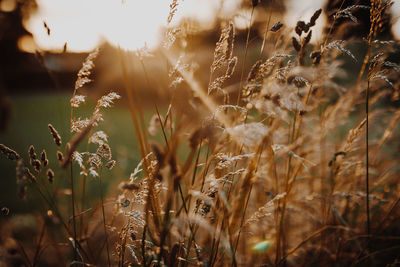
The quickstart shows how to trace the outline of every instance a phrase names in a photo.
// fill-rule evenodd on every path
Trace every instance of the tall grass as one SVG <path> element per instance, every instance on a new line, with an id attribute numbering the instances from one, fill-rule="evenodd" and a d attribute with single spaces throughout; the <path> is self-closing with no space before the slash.
<path id="1" fill-rule="evenodd" d="M 108 266 L 363 266 L 367 263 L 373 266 L 395 266 L 400 259 L 398 172 L 399 109 L 396 95 L 399 66 L 389 60 L 390 53 L 396 49 L 396 42 L 377 40 L 381 25 L 391 5 L 388 1 L 374 0 L 369 8 L 371 27 L 366 39 L 367 53 L 360 60 L 348 49 L 347 42 L 335 39 L 331 26 L 320 45 L 311 44 L 312 31 L 323 11 L 318 9 L 308 21 L 299 21 L 293 30 L 268 17 L 258 59 L 246 70 L 250 43 L 251 21 L 246 31 L 242 57 L 236 55 L 238 39 L 233 22 L 223 20 L 220 38 L 216 44 L 210 69 L 197 70 L 209 73 L 208 84 L 204 85 L 173 42 L 186 37 L 171 28 L 168 32 L 170 44 L 160 49 L 171 70 L 169 87 L 172 92 L 165 115 L 153 101 L 155 114 L 149 123 L 145 121 L 143 104 L 138 89 L 130 83 L 126 52 L 119 48 L 118 63 L 121 67 L 127 101 L 134 125 L 142 159 L 128 179 L 121 177 L 118 196 L 103 196 L 102 172 L 118 163 L 113 160 L 106 133 L 95 129 L 102 120 L 102 111 L 121 97 L 112 91 L 99 98 L 91 116 L 84 119 L 76 118 L 74 111 L 86 101 L 81 88 L 91 81 L 90 76 L 98 50 L 89 55 L 79 73 L 71 99 L 70 135 L 66 144 L 53 126 L 49 123 L 50 134 L 59 150 L 57 156 L 60 166 L 59 170 L 49 170 L 46 161 L 55 159 L 44 152 L 38 158 L 33 147 L 29 149 L 30 165 L 18 153 L 4 145 L 0 146 L 1 153 L 16 162 L 19 193 L 24 198 L 29 190 L 37 190 L 47 205 L 47 213 L 42 215 L 39 241 L 33 245 L 24 240 L 13 237 L 3 240 L 4 246 L 15 246 L 21 262 L 30 267 L 55 261 L 44 250 L 52 251 L 72 265 Z M 99 203 L 90 214 L 86 214 L 85 194 L 89 177 L 98 180 Z M 359 62 L 361 70 L 353 85 L 344 86 L 339 80 L 345 74 L 341 64 L 343 60 Z M 55 183 L 62 171 L 70 180 L 70 205 L 59 200 Z M 352 12 L 366 6 L 353 6 L 345 9 L 341 8 L 334 13 L 334 21 L 354 17 Z M 146 65 L 146 57 L 142 53 L 139 60 L 149 86 L 151 81 Z M 63 228 L 55 231 L 62 242 L 54 242 L 47 228 Z M 173 0 L 168 22 L 172 20 L 179 4 Z M 182 102 L 177 87 L 187 92 L 188 98 Z M 252 19 L 259 1 L 251 1 Z M 229 80 L 236 77 L 240 80 L 232 86 L 226 86 Z M 151 140 L 158 130 L 162 141 Z M 80 178 L 72 171 L 75 164 L 80 170 Z M 3 262 L 10 262 L 13 257 L 5 255 Z M 271 44 L 267 37 L 277 41 Z"/>

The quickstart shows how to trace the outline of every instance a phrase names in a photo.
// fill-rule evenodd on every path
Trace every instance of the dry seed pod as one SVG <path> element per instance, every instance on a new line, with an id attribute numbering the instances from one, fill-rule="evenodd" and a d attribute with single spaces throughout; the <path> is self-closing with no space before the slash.
<path id="1" fill-rule="evenodd" d="M 258 5 L 259 1 L 260 0 L 252 0 L 252 6 L 255 7 Z"/>
<path id="2" fill-rule="evenodd" d="M 275 24 L 274 24 L 270 30 L 270 31 L 275 32 L 276 32 L 280 29 L 282 29 L 280 28 L 284 25 L 279 21 Z"/>
<path id="3" fill-rule="evenodd" d="M 314 65 L 318 65 L 321 59 L 321 51 L 319 50 L 315 51 L 313 51 L 310 56 L 312 60 Z"/>
<path id="4" fill-rule="evenodd" d="M 55 175 L 53 170 L 49 168 L 46 173 L 48 180 L 50 183 L 53 183 Z"/>
<path id="5" fill-rule="evenodd" d="M 46 152 L 44 149 L 41 154 L 41 161 L 44 167 L 46 167 L 48 165 L 48 161 Z"/>
<path id="6" fill-rule="evenodd" d="M 105 167 L 109 169 L 110 170 L 115 166 L 116 162 L 115 160 L 112 160 L 108 161 L 105 165 Z"/>
<path id="7" fill-rule="evenodd" d="M 298 53 L 301 49 L 301 47 L 299 43 L 295 37 L 292 37 L 292 42 L 293 46 Z"/>
<path id="8" fill-rule="evenodd" d="M 111 160 L 112 156 L 111 148 L 110 147 L 107 143 L 104 143 L 100 145 L 96 151 L 96 153 L 98 156 L 107 160 Z"/>
<path id="9" fill-rule="evenodd" d="M 53 136 L 54 141 L 57 146 L 61 146 L 61 138 L 59 134 L 55 128 L 50 124 L 48 124 L 48 126 L 52 136 Z"/>
<path id="10" fill-rule="evenodd" d="M 37 159 L 37 155 L 36 153 L 33 145 L 31 145 L 28 150 L 29 155 L 31 162 L 32 165 L 32 161 Z"/>
<path id="11" fill-rule="evenodd" d="M 295 28 L 295 32 L 300 36 L 301 36 L 302 32 L 308 32 L 309 28 L 309 26 L 303 21 L 298 21 Z"/>
<path id="12" fill-rule="evenodd" d="M 247 82 L 249 82 L 255 79 L 256 78 L 261 66 L 262 62 L 261 60 L 258 60 L 252 67 L 247 78 Z"/>
<path id="13" fill-rule="evenodd" d="M 21 159 L 20 155 L 15 151 L 11 149 L 3 144 L 0 144 L 0 152 L 7 156 L 8 159 L 13 161 Z"/>
<path id="14" fill-rule="evenodd" d="M 61 151 L 57 151 L 57 158 L 60 163 L 63 161 L 64 157 L 62 152 Z"/>
<path id="15" fill-rule="evenodd" d="M 31 161 L 31 163 L 34 168 L 36 172 L 40 172 L 41 167 L 41 163 L 38 159 L 34 159 L 36 160 Z"/>
<path id="16" fill-rule="evenodd" d="M 318 9 L 313 15 L 311 18 L 309 23 L 308 24 L 309 27 L 311 27 L 315 25 L 317 19 L 318 19 L 322 12 L 322 9 Z"/>

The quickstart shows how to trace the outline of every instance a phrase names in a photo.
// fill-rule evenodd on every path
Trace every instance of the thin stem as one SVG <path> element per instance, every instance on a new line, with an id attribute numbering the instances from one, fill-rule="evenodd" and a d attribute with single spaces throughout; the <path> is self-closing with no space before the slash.
<path id="1" fill-rule="evenodd" d="M 369 129 L 369 93 L 370 81 L 369 78 L 367 83 L 366 98 L 365 104 L 366 122 L 366 137 L 365 141 L 366 145 L 366 159 L 365 157 L 366 163 L 366 204 L 367 224 L 367 234 L 369 237 L 370 233 L 370 214 L 369 193 Z"/>
<path id="2" fill-rule="evenodd" d="M 86 177 L 87 176 L 83 175 L 82 185 L 81 206 L 82 211 L 86 210 L 85 209 L 86 187 Z M 83 213 L 80 217 L 80 239 L 85 234 L 86 230 L 84 228 L 84 216 Z"/>
<path id="3" fill-rule="evenodd" d="M 65 222 L 59 211 L 57 206 L 56 206 L 55 202 L 52 202 L 46 198 L 38 184 L 34 184 L 37 185 L 34 187 L 38 192 L 41 196 L 45 202 L 46 202 L 50 209 L 53 209 L 57 217 L 60 221 L 64 228 L 68 236 L 70 236 L 72 235 L 69 228 Z M 88 255 L 81 245 L 76 239 L 75 242 L 75 243 L 82 252 L 85 257 L 89 260 L 91 259 L 88 256 Z"/>
<path id="4" fill-rule="evenodd" d="M 75 192 L 74 187 L 73 170 L 72 163 L 70 163 L 70 168 L 71 178 L 70 176 L 71 184 L 71 198 L 72 212 L 73 230 L 73 234 L 74 242 L 76 243 L 77 232 L 76 231 L 76 223 L 75 204 Z M 77 248 L 74 248 L 74 260 L 77 260 Z"/>
<path id="5" fill-rule="evenodd" d="M 33 267 L 33 266 L 30 261 L 28 256 L 23 246 L 19 240 L 16 240 L 19 247 L 22 255 L 25 259 L 26 263 L 29 267 Z"/>
<path id="6" fill-rule="evenodd" d="M 37 262 L 39 259 L 41 244 L 43 239 L 46 228 L 46 224 L 44 221 L 43 224 L 40 236 L 37 247 L 33 261 L 33 267 L 35 267 Z"/>
<path id="7" fill-rule="evenodd" d="M 267 20 L 266 28 L 264 33 L 262 45 L 260 49 L 259 59 L 260 58 L 261 58 L 264 52 L 265 44 L 268 32 L 269 32 L 269 26 L 270 22 L 272 15 L 271 17 L 272 11 L 272 7 L 269 8 L 268 22 Z"/>
<path id="8" fill-rule="evenodd" d="M 102 183 L 101 174 L 98 179 L 99 181 L 100 196 L 101 200 L 102 214 L 103 220 L 104 232 L 106 240 L 106 245 L 107 255 L 108 265 L 109 267 L 111 266 L 110 259 L 109 249 L 108 240 L 108 236 L 106 226 L 106 222 L 104 206 L 104 201 L 103 194 Z"/>
<path id="9" fill-rule="evenodd" d="M 325 231 L 329 229 L 338 229 L 346 231 L 348 231 L 349 230 L 345 227 L 336 225 L 328 225 L 324 226 L 313 233 L 300 242 L 300 243 L 285 254 L 280 261 L 275 264 L 275 266 L 278 266 L 282 264 L 287 258 L 287 257 L 295 252 L 306 243 L 312 239 Z"/>
<path id="10" fill-rule="evenodd" d="M 326 36 L 325 40 L 324 41 L 323 47 L 325 47 L 329 38 L 329 37 L 332 33 L 333 29 L 337 19 L 337 16 L 334 16 L 333 21 L 331 24 L 331 26 L 327 35 Z M 342 0 L 342 1 L 338 10 L 338 12 L 341 11 L 344 4 L 346 0 Z"/>
<path id="11" fill-rule="evenodd" d="M 241 220 L 241 222 L 238 235 L 236 240 L 235 245 L 233 249 L 233 254 L 232 259 L 233 257 L 232 265 L 230 266 L 237 266 L 236 259 L 236 254 L 240 237 L 242 230 L 244 222 L 244 220 L 246 212 L 248 205 L 252 190 L 253 185 L 251 185 L 246 201 L 244 209 Z"/>
<path id="12" fill-rule="evenodd" d="M 284 198 L 283 199 L 283 204 L 280 218 L 279 223 L 277 235 L 276 254 L 275 262 L 276 264 L 279 259 L 280 261 L 281 253 L 281 249 L 284 254 L 283 248 L 284 246 L 283 244 L 281 248 L 283 233 L 284 219 L 287 203 L 288 196 L 291 185 L 289 184 L 292 164 L 291 165 L 292 159 L 292 154 L 290 154 L 288 159 L 287 170 L 285 179 L 284 184 L 286 194 Z M 293 143 L 295 135 L 296 123 L 298 111 L 296 110 L 294 113 L 293 124 L 293 128 L 291 129 L 289 128 L 288 138 L 289 144 Z"/>
<path id="13" fill-rule="evenodd" d="M 237 101 L 236 105 L 237 104 L 238 106 L 241 98 L 241 96 L 242 86 L 243 82 L 245 67 L 248 50 L 249 40 L 251 28 L 252 18 L 253 20 L 253 15 L 255 7 L 253 6 L 252 8 L 249 25 L 247 35 L 245 48 L 245 52 L 242 65 L 241 75 L 239 89 Z"/>

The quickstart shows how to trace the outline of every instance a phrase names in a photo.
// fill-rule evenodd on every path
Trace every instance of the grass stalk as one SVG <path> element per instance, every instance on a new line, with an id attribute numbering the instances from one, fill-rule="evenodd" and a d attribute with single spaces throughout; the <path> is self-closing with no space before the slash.
<path id="1" fill-rule="evenodd" d="M 42 242 L 46 228 L 46 224 L 44 221 L 43 224 L 39 240 L 38 241 L 37 247 L 35 253 L 32 266 L 34 267 L 37 266 L 37 263 L 39 259 L 41 247 Z"/>
<path id="2" fill-rule="evenodd" d="M 98 178 L 100 194 L 101 207 L 102 211 L 102 219 L 104 231 L 105 236 L 106 248 L 107 254 L 107 258 L 108 266 L 110 267 L 111 265 L 109 248 L 108 239 L 108 235 L 106 223 L 106 218 L 104 206 L 104 199 L 103 188 L 102 184 L 101 173 Z"/>
<path id="3" fill-rule="evenodd" d="M 366 187 L 365 186 L 366 193 L 366 206 L 367 226 L 367 235 L 369 236 L 371 232 L 370 219 L 370 212 L 369 191 L 370 193 L 369 186 L 369 99 L 370 83 L 369 78 L 367 82 L 366 96 L 365 103 L 366 123 L 366 136 L 365 140 L 366 152 L 365 158 L 366 164 L 366 181 L 365 179 Z"/>
<path id="4" fill-rule="evenodd" d="M 239 88 L 238 95 L 236 103 L 236 105 L 239 105 L 241 97 L 242 85 L 243 87 L 244 74 L 246 66 L 247 55 L 248 51 L 250 34 L 251 30 L 251 25 L 252 23 L 255 6 L 252 6 L 249 25 L 248 27 L 246 40 L 244 56 L 243 57 L 242 67 L 241 71 Z"/>
<path id="5" fill-rule="evenodd" d="M 70 173 L 71 191 L 71 200 L 72 216 L 73 230 L 73 234 L 74 242 L 77 243 L 77 238 L 76 223 L 75 204 L 75 191 L 74 184 L 73 171 L 73 167 L 71 162 L 70 165 Z M 77 252 L 77 248 L 74 248 L 74 261 L 78 260 L 77 259 L 78 254 Z"/>

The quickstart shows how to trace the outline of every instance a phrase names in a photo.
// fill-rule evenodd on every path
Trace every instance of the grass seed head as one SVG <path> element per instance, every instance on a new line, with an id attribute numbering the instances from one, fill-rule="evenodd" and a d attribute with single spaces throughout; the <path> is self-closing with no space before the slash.
<path id="1" fill-rule="evenodd" d="M 46 172 L 46 175 L 48 179 L 49 183 L 53 183 L 55 175 L 53 170 L 49 168 Z"/>
<path id="2" fill-rule="evenodd" d="M 108 161 L 105 165 L 105 167 L 109 169 L 109 170 L 113 169 L 116 164 L 116 161 L 115 160 L 112 160 Z"/>
<path id="3" fill-rule="evenodd" d="M 61 166 L 65 169 L 68 165 L 71 162 L 73 153 L 74 153 L 78 146 L 88 134 L 91 130 L 92 129 L 94 124 L 94 120 L 92 119 L 90 124 L 83 129 L 73 137 L 71 141 L 67 144 L 66 149 L 66 153 L 62 163 Z"/>
<path id="4" fill-rule="evenodd" d="M 34 167 L 35 171 L 39 173 L 41 169 L 41 164 L 40 160 L 36 159 L 35 159 L 31 161 L 31 165 Z"/>
<path id="5" fill-rule="evenodd" d="M 112 154 L 110 146 L 106 143 L 104 143 L 100 145 L 96 151 L 96 153 L 99 157 L 104 159 L 110 161 L 112 157 Z"/>
<path id="6" fill-rule="evenodd" d="M 284 24 L 282 24 L 279 20 L 278 22 L 274 24 L 270 30 L 270 31 L 275 32 L 279 31 L 282 27 Z"/>
<path id="7" fill-rule="evenodd" d="M 303 21 L 298 21 L 295 27 L 295 31 L 299 37 L 300 36 L 302 35 L 302 32 L 308 32 L 309 28 L 309 26 Z"/>
<path id="8" fill-rule="evenodd" d="M 17 161 L 21 159 L 20 155 L 15 151 L 8 147 L 3 144 L 0 144 L 0 152 L 5 155 L 8 159 L 13 161 Z"/>
<path id="9" fill-rule="evenodd" d="M 310 56 L 310 58 L 311 58 L 314 65 L 318 65 L 319 64 L 322 57 L 321 52 L 320 50 L 315 50 L 317 51 L 313 51 Z"/>
<path id="10" fill-rule="evenodd" d="M 309 23 L 308 22 L 309 27 L 311 27 L 315 25 L 317 19 L 318 19 L 322 12 L 322 9 L 318 9 L 312 16 Z"/>
<path id="11" fill-rule="evenodd" d="M 292 44 L 296 51 L 299 52 L 301 49 L 301 47 L 299 43 L 295 37 L 292 37 Z"/>
<path id="12" fill-rule="evenodd" d="M 63 153 L 61 151 L 57 151 L 56 156 L 57 156 L 57 160 L 61 163 L 64 159 Z"/>
<path id="13" fill-rule="evenodd" d="M 46 152 L 44 149 L 41 154 L 41 160 L 43 167 L 46 167 L 48 165 L 48 161 Z"/>
<path id="14" fill-rule="evenodd" d="M 61 138 L 59 134 L 55 128 L 54 128 L 52 124 L 48 124 L 49 129 L 52 136 L 53 136 L 54 142 L 56 145 L 60 147 L 62 143 Z"/>
<path id="15" fill-rule="evenodd" d="M 31 145 L 28 150 L 28 153 L 31 161 L 35 160 L 37 159 L 37 155 L 36 153 L 33 145 Z"/>

